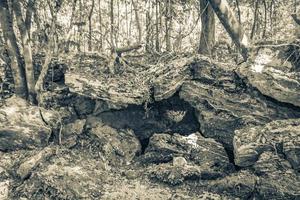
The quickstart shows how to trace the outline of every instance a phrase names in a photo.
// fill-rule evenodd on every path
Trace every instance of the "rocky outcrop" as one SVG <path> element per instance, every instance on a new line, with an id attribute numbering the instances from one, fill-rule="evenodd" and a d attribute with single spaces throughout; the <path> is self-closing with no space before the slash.
<path id="1" fill-rule="evenodd" d="M 243 78 L 247 80 L 250 85 L 258 89 L 261 93 L 265 95 L 273 98 L 281 102 L 292 104 L 296 106 L 300 106 L 300 72 L 291 72 L 292 65 L 285 59 L 279 59 L 277 55 L 270 50 L 266 49 L 262 49 L 257 55 L 253 62 L 246 63 L 238 69 L 238 74 Z"/>
<path id="2" fill-rule="evenodd" d="M 226 145 L 226 147 L 232 149 L 232 141 L 235 130 L 251 125 L 259 125 L 264 124 L 276 119 L 284 119 L 297 116 L 299 113 L 292 109 L 280 106 L 258 96 L 255 96 L 242 91 L 231 92 L 226 89 L 209 84 L 205 84 L 195 81 L 190 81 L 183 84 L 180 94 L 181 98 L 190 103 L 195 108 L 200 126 L 200 129 L 204 136 L 216 139 L 218 141 Z M 236 87 L 231 84 L 230 88 Z"/>
<path id="3" fill-rule="evenodd" d="M 93 99 L 102 100 L 106 102 L 110 108 L 116 108 L 118 109 L 125 108 L 129 105 L 141 105 L 150 101 L 153 92 L 153 98 L 158 101 L 169 98 L 175 94 L 182 84 L 189 76 L 189 66 L 194 59 L 194 57 L 183 57 L 185 58 L 176 59 L 167 63 L 163 63 L 159 65 L 140 66 L 137 64 L 129 64 L 123 67 L 124 69 L 121 75 L 115 74 L 111 74 L 109 77 L 102 66 L 84 66 L 74 69 L 73 68 L 65 74 L 65 83 L 70 89 L 70 91 Z"/>
<path id="4" fill-rule="evenodd" d="M 32 106 L 28 104 L 25 100 L 16 97 L 12 97 L 5 101 L 5 105 L 0 108 L 0 151 L 8 151 L 26 148 L 27 149 L 32 149 L 38 147 L 42 147 L 47 145 L 52 131 L 58 130 L 58 117 L 54 112 L 40 108 L 36 106 Z"/>
<path id="5" fill-rule="evenodd" d="M 154 92 L 153 96 L 156 101 L 160 101 L 164 99 L 167 99 L 174 95 L 178 90 L 184 82 L 185 80 L 190 79 L 190 66 L 193 61 L 194 63 L 195 57 L 191 56 L 193 57 L 185 57 L 178 59 L 176 59 L 172 61 L 162 65 L 156 66 L 155 74 L 150 76 L 154 77 L 152 78 L 154 79 L 149 82 L 153 82 L 153 86 Z"/>
<path id="6" fill-rule="evenodd" d="M 244 167 L 253 165 L 257 161 L 259 157 L 263 152 L 270 151 L 283 154 L 290 163 L 295 169 L 300 169 L 300 128 L 300 119 L 291 119 L 289 120 L 282 120 L 274 121 L 263 126 L 250 127 L 244 128 L 235 132 L 234 141 L 233 140 L 234 148 L 235 164 Z"/>

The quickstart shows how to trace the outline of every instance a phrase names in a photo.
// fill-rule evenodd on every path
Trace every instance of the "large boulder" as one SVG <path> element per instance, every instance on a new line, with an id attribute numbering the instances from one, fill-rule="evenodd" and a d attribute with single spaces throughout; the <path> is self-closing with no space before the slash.
<path id="1" fill-rule="evenodd" d="M 22 184 L 16 187 L 11 195 L 11 199 L 17 199 L 21 198 L 28 199 L 100 199 L 102 186 L 107 174 L 103 171 L 104 167 L 102 162 L 100 160 L 88 159 L 82 154 L 64 150 L 59 152 L 57 156 L 53 156 L 48 162 L 49 163 L 44 162 L 33 172 L 30 178 L 25 180 Z"/>
<path id="2" fill-rule="evenodd" d="M 180 94 L 181 98 L 190 103 L 196 110 L 201 132 L 207 137 L 211 137 L 224 144 L 227 148 L 232 149 L 232 140 L 234 135 L 234 131 L 243 127 L 253 125 L 259 125 L 267 123 L 275 119 L 286 119 L 286 118 L 298 116 L 299 112 L 290 108 L 281 106 L 258 96 L 252 95 L 243 91 L 237 91 L 233 92 L 227 90 L 236 87 L 230 83 L 230 88 L 226 89 L 210 84 L 206 84 L 196 81 L 190 81 L 183 84 Z"/>
<path id="3" fill-rule="evenodd" d="M 153 78 L 153 84 L 154 92 L 153 96 L 156 101 L 160 101 L 164 99 L 167 99 L 174 95 L 179 89 L 184 82 L 185 81 L 191 77 L 190 74 L 190 67 L 191 63 L 193 63 L 196 58 L 194 57 L 182 57 L 184 58 L 176 59 L 171 61 L 166 64 L 156 66 L 155 74 L 154 75 L 150 74 Z"/>
<path id="4" fill-rule="evenodd" d="M 234 141 L 233 140 L 234 148 L 235 164 L 244 167 L 253 165 L 258 159 L 260 155 L 264 152 L 268 151 L 272 151 L 283 154 L 290 163 L 295 169 L 300 169 L 300 119 L 290 119 L 288 120 L 282 120 L 274 121 L 263 126 L 250 127 L 244 128 L 235 132 Z"/>
<path id="5" fill-rule="evenodd" d="M 150 163 L 163 163 L 167 162 L 172 161 L 174 157 L 180 156 L 184 157 L 187 161 L 197 165 L 206 164 L 211 165 L 211 167 L 222 167 L 226 168 L 229 164 L 229 159 L 222 145 L 214 140 L 209 138 L 205 138 L 199 133 L 195 133 L 187 136 L 184 136 L 177 134 L 172 135 L 168 134 L 155 134 L 151 137 L 148 145 L 143 156 L 144 161 Z"/>
<path id="6" fill-rule="evenodd" d="M 127 61 L 126 65 L 122 66 L 123 70 L 121 74 L 111 74 L 105 71 L 104 66 L 86 64 L 75 67 L 71 66 L 69 71 L 65 75 L 65 84 L 69 87 L 71 92 L 93 99 L 105 101 L 108 107 L 120 109 L 125 108 L 129 105 L 139 105 L 146 104 L 153 100 L 159 101 L 173 96 L 178 90 L 185 80 L 189 78 L 189 66 L 194 59 L 192 55 L 191 57 L 184 57 L 165 62 L 155 65 L 142 65 Z M 109 65 L 109 61 L 105 58 L 103 62 Z M 82 61 L 86 62 L 89 58 Z"/>
<path id="7" fill-rule="evenodd" d="M 91 153 L 96 157 L 100 156 L 106 161 L 113 165 L 118 165 L 129 164 L 135 157 L 135 156 L 139 154 L 141 150 L 141 146 L 139 141 L 136 137 L 134 133 L 131 129 L 115 129 L 98 121 L 89 121 L 86 126 L 87 130 L 85 131 L 88 133 L 83 134 L 81 142 L 84 146 L 85 149 L 90 149 L 93 151 L 89 153 Z"/>
<path id="8" fill-rule="evenodd" d="M 300 106 L 300 72 L 291 71 L 292 65 L 285 59 L 280 59 L 277 54 L 273 51 L 269 49 L 262 49 L 257 55 L 253 62 L 246 63 L 238 69 L 238 74 L 242 77 L 247 80 L 250 85 L 258 89 L 261 93 L 265 95 L 273 98 L 281 102 L 292 104 L 296 106 Z"/>
<path id="9" fill-rule="evenodd" d="M 148 146 L 141 160 L 145 164 L 150 164 L 155 163 L 160 165 L 151 166 L 149 170 L 151 177 L 170 184 L 175 185 L 181 183 L 185 180 L 206 179 L 215 179 L 223 176 L 233 170 L 232 166 L 229 162 L 229 159 L 222 145 L 211 139 L 205 138 L 198 133 L 187 136 L 183 136 L 176 134 L 172 135 L 166 134 L 154 134 L 151 138 Z"/>
<path id="10" fill-rule="evenodd" d="M 28 104 L 25 100 L 15 97 L 6 100 L 5 104 L 0 109 L 0 151 L 8 151 L 25 148 L 30 149 L 38 147 L 42 147 L 47 145 L 52 132 L 58 130 L 58 124 L 59 119 L 55 112 L 43 109 L 36 106 L 32 106 Z"/>
<path id="11" fill-rule="evenodd" d="M 236 198 L 230 198 L 233 199 L 237 198 L 242 199 L 248 199 L 252 197 L 256 189 L 256 185 L 258 180 L 258 177 L 249 171 L 247 170 L 241 170 L 241 171 L 231 174 L 221 179 L 213 180 L 202 184 L 204 188 L 206 188 L 208 191 L 213 192 L 219 194 L 223 194 L 228 195 Z"/>
<path id="12" fill-rule="evenodd" d="M 213 138 L 225 145 L 225 147 L 231 150 L 233 149 L 232 142 L 235 130 L 248 126 L 255 125 L 262 125 L 274 120 L 281 119 L 296 118 L 300 116 L 300 109 L 296 109 L 293 107 L 284 105 L 264 96 L 254 88 L 248 86 L 245 82 L 245 80 L 238 76 L 235 69 L 232 66 L 215 64 L 206 59 L 196 59 L 190 66 L 191 75 L 193 80 L 187 81 L 184 82 L 179 93 L 180 97 L 195 108 L 197 117 L 200 125 L 200 130 L 204 136 Z"/>
<path id="13" fill-rule="evenodd" d="M 257 194 L 254 195 L 259 199 L 272 199 L 276 200 L 285 199 L 300 199 L 300 179 L 298 174 L 292 168 L 289 162 L 284 159 L 274 152 L 265 152 L 260 155 L 258 160 L 254 166 L 255 173 L 259 176 L 259 180 L 256 187 Z"/>

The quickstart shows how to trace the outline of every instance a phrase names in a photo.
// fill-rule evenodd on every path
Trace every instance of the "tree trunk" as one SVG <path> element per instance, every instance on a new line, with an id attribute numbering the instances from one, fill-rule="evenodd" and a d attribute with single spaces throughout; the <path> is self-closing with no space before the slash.
<path id="1" fill-rule="evenodd" d="M 22 64 L 22 62 L 20 56 L 20 52 L 16 41 L 17 41 L 13 28 L 13 24 L 12 19 L 7 0 L 1 0 L 0 3 L 0 21 L 3 32 L 4 37 L 7 45 L 8 54 L 10 59 L 10 63 L 13 75 L 15 88 L 15 93 L 16 95 L 26 99 L 28 96 L 28 92 L 26 80 L 25 70 Z"/>
<path id="2" fill-rule="evenodd" d="M 35 0 L 29 0 L 27 6 L 27 8 L 25 18 L 25 23 L 26 29 L 27 29 L 29 34 L 29 38 L 31 38 L 31 25 L 34 9 L 35 4 Z"/>
<path id="3" fill-rule="evenodd" d="M 172 4 L 171 0 L 167 0 L 166 10 L 165 23 L 166 32 L 165 36 L 166 44 L 166 51 L 170 52 L 171 50 L 171 37 L 172 21 Z"/>
<path id="4" fill-rule="evenodd" d="M 240 7 L 239 3 L 240 5 L 239 0 L 235 0 L 236 2 L 236 6 L 238 14 L 238 20 L 240 26 L 241 24 L 241 11 Z"/>
<path id="5" fill-rule="evenodd" d="M 101 0 L 99 0 L 98 4 L 99 2 L 99 25 L 100 23 L 99 27 L 100 33 L 100 37 L 99 41 L 100 39 L 99 49 L 101 52 L 103 45 L 103 38 L 102 23 L 102 17 L 101 4 Z"/>
<path id="6" fill-rule="evenodd" d="M 250 36 L 251 41 L 253 39 L 256 27 L 257 20 L 258 16 L 257 17 L 258 13 L 258 6 L 259 0 L 256 0 L 255 3 L 254 17 Z"/>
<path id="7" fill-rule="evenodd" d="M 25 21 L 23 20 L 21 6 L 19 1 L 17 0 L 13 0 L 13 8 L 19 30 L 21 37 L 23 49 L 23 55 L 25 63 L 26 74 L 27 86 L 29 94 L 29 100 L 34 103 L 36 94 L 35 89 L 35 82 L 33 65 L 32 56 L 31 42 L 30 41 L 29 32 L 26 27 Z M 29 9 L 31 8 L 26 8 Z"/>
<path id="8" fill-rule="evenodd" d="M 64 51 L 65 49 L 65 53 L 68 53 L 70 49 L 70 43 L 72 42 L 70 42 L 72 34 L 72 32 L 71 31 L 74 23 L 74 19 L 76 8 L 76 6 L 77 0 L 74 0 L 72 3 L 72 10 L 71 15 L 70 24 L 68 28 L 67 33 L 66 45 Z"/>
<path id="9" fill-rule="evenodd" d="M 247 44 L 245 44 L 245 36 L 242 29 L 232 11 L 229 6 L 227 1 L 225 0 L 209 0 L 210 4 L 220 20 L 220 21 L 228 33 L 235 44 L 239 50 L 245 61 L 248 57 L 248 53 Z"/>
<path id="10" fill-rule="evenodd" d="M 80 53 L 81 51 L 82 36 L 83 32 L 83 24 L 82 26 L 83 20 L 82 11 L 83 9 L 82 4 L 82 0 L 79 0 L 79 9 L 80 15 L 79 20 L 80 18 L 80 24 L 82 25 L 78 26 L 79 32 L 79 37 L 78 41 L 79 47 L 78 49 Z"/>
<path id="11" fill-rule="evenodd" d="M 146 52 L 150 52 L 151 50 L 150 39 L 151 35 L 150 30 L 151 32 L 151 26 L 150 28 L 151 24 L 150 11 L 151 6 L 150 3 L 152 2 L 149 2 L 149 5 L 146 12 Z"/>
<path id="12" fill-rule="evenodd" d="M 291 15 L 293 19 L 296 23 L 296 24 L 300 25 L 300 20 L 297 16 L 296 14 L 293 14 Z"/>
<path id="13" fill-rule="evenodd" d="M 199 47 L 198 52 L 202 54 L 211 54 L 211 50 L 215 42 L 215 18 L 213 10 L 211 6 L 208 1 L 209 0 L 200 0 L 200 5 L 201 25 L 201 32 L 200 43 Z"/>
<path id="14" fill-rule="evenodd" d="M 267 4 L 265 0 L 263 0 L 264 10 L 264 23 L 263 36 L 262 34 L 263 40 L 266 36 L 267 26 Z"/>
<path id="15" fill-rule="evenodd" d="M 160 1 L 156 0 L 155 7 L 155 16 L 156 14 L 155 18 L 156 22 L 155 23 L 156 32 L 155 37 L 155 48 L 158 53 L 160 51 L 159 36 L 159 2 Z"/>
<path id="16" fill-rule="evenodd" d="M 49 36 L 50 40 L 47 46 L 46 57 L 45 61 L 42 67 L 42 70 L 37 81 L 35 85 L 35 89 L 38 95 L 42 92 L 44 91 L 44 81 L 47 75 L 48 69 L 49 69 L 49 65 L 51 61 L 53 49 L 54 49 L 56 45 L 57 47 L 56 42 L 55 32 L 57 20 L 57 14 L 59 10 L 59 8 L 55 9 L 51 6 L 51 2 L 49 0 L 48 2 L 52 17 L 52 23 Z M 40 101 L 38 96 L 37 96 L 38 101 Z"/>
<path id="17" fill-rule="evenodd" d="M 111 52 L 112 54 L 115 50 L 114 39 L 114 35 L 113 37 L 114 33 L 114 9 L 113 11 L 114 7 L 114 0 L 110 0 L 110 36 L 111 48 Z"/>
<path id="18" fill-rule="evenodd" d="M 137 6 L 134 1 L 135 0 L 132 0 L 132 4 L 134 9 L 135 15 L 138 32 L 138 43 L 140 43 L 142 38 L 142 33 L 139 17 L 138 10 Z"/>
<path id="19" fill-rule="evenodd" d="M 92 16 L 94 8 L 95 2 L 95 0 L 92 0 L 92 4 L 88 19 L 89 21 L 89 35 L 88 50 L 91 51 L 92 51 Z"/>

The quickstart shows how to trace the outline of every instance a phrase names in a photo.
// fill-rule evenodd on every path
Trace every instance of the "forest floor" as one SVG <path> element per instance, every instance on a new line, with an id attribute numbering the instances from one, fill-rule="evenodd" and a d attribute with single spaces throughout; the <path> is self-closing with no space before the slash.
<path id="1" fill-rule="evenodd" d="M 0 111 L 0 199 L 168 199 L 300 199 L 300 192 L 300 73 L 293 63 L 283 58 L 281 51 L 267 48 L 257 53 L 254 60 L 238 65 L 231 62 L 217 62 L 205 56 L 186 54 L 177 55 L 169 54 L 151 57 L 126 57 L 113 63 L 105 57 L 94 54 L 82 54 L 51 59 L 52 60 L 45 86 L 47 90 L 39 96 L 40 106 L 31 105 L 15 96 L 11 96 L 9 84 L 4 85 L 7 91 L 2 96 Z M 35 64 L 38 73 L 43 59 L 41 55 L 36 57 Z"/>

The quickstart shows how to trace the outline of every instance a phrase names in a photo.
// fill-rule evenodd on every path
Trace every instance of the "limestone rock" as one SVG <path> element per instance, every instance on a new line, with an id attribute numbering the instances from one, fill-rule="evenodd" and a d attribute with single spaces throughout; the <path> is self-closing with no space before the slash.
<path id="1" fill-rule="evenodd" d="M 290 164 L 285 159 L 281 158 L 273 152 L 265 152 L 260 155 L 258 161 L 254 164 L 255 173 L 259 176 L 259 180 L 256 187 L 258 192 L 257 197 L 259 199 L 273 199 L 277 200 L 282 199 L 300 199 L 300 179 L 297 173 L 292 168 Z"/>
<path id="2" fill-rule="evenodd" d="M 212 63 L 210 58 L 207 58 L 202 56 L 197 58 L 191 63 L 190 68 L 192 79 L 204 84 L 213 85 L 217 87 L 226 91 L 227 92 L 238 93 L 244 90 L 244 85 L 241 79 L 239 79 L 234 70 L 234 66 L 231 66 L 225 63 L 219 64 Z"/>
<path id="3" fill-rule="evenodd" d="M 228 149 L 233 149 L 232 142 L 235 130 L 251 125 L 261 125 L 277 119 L 285 119 L 297 116 L 299 116 L 299 111 L 286 107 L 281 106 L 258 95 L 248 93 L 242 90 L 240 92 L 237 88 L 233 93 L 232 88 L 238 87 L 234 83 L 230 82 L 230 86 L 228 89 L 228 84 L 224 86 L 225 83 L 220 83 L 221 85 L 206 84 L 196 81 L 188 81 L 184 83 L 180 92 L 180 97 L 191 104 L 195 108 L 200 126 L 200 129 L 204 136 L 216 139 L 219 142 L 223 143 Z"/>
<path id="4" fill-rule="evenodd" d="M 157 69 L 154 76 L 156 77 L 153 82 L 154 92 L 154 98 L 156 101 L 160 101 L 164 99 L 167 99 L 175 94 L 184 82 L 186 80 L 190 78 L 190 64 L 194 61 L 195 57 L 183 57 L 185 58 L 176 59 L 164 65 Z"/>
<path id="5" fill-rule="evenodd" d="M 130 63 L 122 68 L 125 68 L 121 74 L 110 74 L 104 73 L 102 66 L 91 66 L 87 65 L 76 68 L 71 67 L 71 70 L 65 74 L 65 84 L 69 87 L 71 92 L 93 99 L 105 101 L 111 108 L 119 108 L 117 109 L 125 108 L 129 105 L 141 105 L 149 102 L 153 100 L 160 101 L 168 98 L 174 95 L 186 79 L 190 78 L 189 67 L 194 60 L 194 56 L 189 57 L 184 57 L 163 63 L 159 65 L 151 65 L 139 66 L 138 64 Z M 152 92 L 154 99 L 152 99 Z"/>
<path id="6" fill-rule="evenodd" d="M 178 167 L 183 167 L 187 165 L 187 162 L 185 158 L 183 157 L 174 157 L 173 160 L 173 166 Z"/>
<path id="7" fill-rule="evenodd" d="M 46 147 L 37 154 L 27 159 L 21 164 L 17 170 L 17 175 L 22 179 L 28 178 L 33 170 L 41 163 L 47 159 L 55 153 L 55 149 L 54 149 L 50 147 Z"/>
<path id="8" fill-rule="evenodd" d="M 52 199 L 50 198 L 59 199 L 100 199 L 101 194 L 102 184 L 105 179 L 105 173 L 103 173 L 102 162 L 92 159 L 93 160 L 88 160 L 81 155 L 78 155 L 65 151 L 63 153 L 51 158 L 51 162 L 47 165 L 42 165 L 31 175 L 30 179 L 25 180 L 23 184 L 17 187 L 14 195 L 19 196 L 13 199 L 21 198 L 36 199 Z"/>
<path id="9" fill-rule="evenodd" d="M 15 97 L 6 100 L 5 105 L 0 108 L 0 150 L 4 151 L 11 150 L 16 150 L 16 149 L 42 147 L 47 145 L 49 138 L 51 134 L 52 130 L 57 130 L 58 126 L 58 117 L 54 112 L 40 108 L 36 106 L 30 106 L 25 100 Z M 40 116 L 42 112 L 43 117 Z"/>
<path id="10" fill-rule="evenodd" d="M 222 172 L 209 168 L 209 166 L 201 166 L 193 165 L 177 166 L 173 165 L 170 163 L 165 163 L 157 165 L 151 166 L 148 173 L 150 174 L 150 178 L 152 178 L 171 185 L 176 185 L 181 184 L 185 181 L 206 180 L 216 179 L 225 175 Z"/>
<path id="11" fill-rule="evenodd" d="M 221 179 L 215 180 L 208 182 L 206 187 L 208 191 L 213 192 L 219 194 L 224 194 L 242 199 L 247 199 L 251 197 L 255 191 L 258 178 L 253 174 L 251 172 L 242 170 L 236 173 L 234 173 Z"/>
<path id="12" fill-rule="evenodd" d="M 68 147 L 68 148 L 72 147 L 76 145 L 78 135 L 82 134 L 83 130 L 84 130 L 84 126 L 86 122 L 86 120 L 82 120 L 78 119 L 71 123 L 69 123 L 63 126 L 62 129 L 61 133 L 62 137 L 61 139 L 62 145 L 64 145 Z"/>
<path id="13" fill-rule="evenodd" d="M 127 81 L 131 79 L 129 78 L 125 82 L 117 81 L 121 78 L 116 77 L 105 79 L 106 78 L 101 79 L 101 76 L 95 77 L 84 72 L 79 72 L 77 73 L 71 72 L 65 74 L 66 79 L 65 81 L 67 86 L 69 86 L 71 92 L 85 96 L 93 99 L 97 99 L 103 100 L 107 102 L 113 106 L 111 107 L 117 107 L 122 108 L 126 107 L 130 104 L 140 105 L 146 101 L 149 95 L 148 87 L 140 84 L 137 80 L 132 77 L 131 81 Z"/>
<path id="14" fill-rule="evenodd" d="M 246 63 L 238 69 L 238 73 L 241 77 L 246 78 L 250 85 L 258 89 L 261 93 L 265 95 L 273 98 L 281 102 L 288 103 L 292 104 L 296 106 L 300 106 L 300 73 L 290 71 L 291 67 L 290 63 L 288 67 L 284 64 L 289 62 L 285 59 L 278 59 L 276 56 L 269 52 L 269 54 L 266 50 L 259 53 L 256 57 L 253 62 Z"/>
<path id="15" fill-rule="evenodd" d="M 128 129 L 122 129 L 118 130 L 111 127 L 100 122 L 94 122 L 90 124 L 86 127 L 90 130 L 88 132 L 84 139 L 90 144 L 88 144 L 94 153 L 98 156 L 99 152 L 104 158 L 104 159 L 109 161 L 113 165 L 117 165 L 128 164 L 132 161 L 135 156 L 139 154 L 141 150 L 141 146 L 139 141 L 136 137 L 132 130 Z"/>
<path id="16" fill-rule="evenodd" d="M 6 200 L 9 199 L 9 193 L 10 181 L 8 180 L 4 180 L 6 181 L 0 181 L 0 199 Z"/>
<path id="17" fill-rule="evenodd" d="M 81 95 L 77 95 L 73 102 L 74 109 L 77 114 L 79 117 L 80 118 L 85 118 L 87 115 L 92 114 L 95 108 L 95 100 L 92 99 Z"/>
<path id="18" fill-rule="evenodd" d="M 268 151 L 273 151 L 281 153 L 285 155 L 287 159 L 295 169 L 299 169 L 300 165 L 300 139 L 300 119 L 292 119 L 288 120 L 279 120 L 271 122 L 263 126 L 250 127 L 235 131 L 234 142 L 234 146 L 235 164 L 244 167 L 252 165 L 256 162 L 258 158 L 263 152 Z"/>
<path id="19" fill-rule="evenodd" d="M 172 135 L 164 134 L 154 134 L 150 139 L 149 144 L 146 150 L 142 160 L 145 163 L 164 163 L 172 161 L 174 159 L 178 159 L 175 157 L 182 157 L 187 161 L 187 165 L 193 166 L 188 169 L 197 172 L 205 173 L 205 172 L 219 174 L 225 172 L 226 170 L 231 171 L 231 165 L 228 158 L 223 146 L 212 139 L 205 138 L 198 133 L 187 136 L 183 136 L 176 134 Z M 178 167 L 170 164 L 171 167 L 165 167 L 171 169 L 173 166 L 174 168 Z M 185 166 L 181 166 L 181 168 L 185 168 Z"/>

